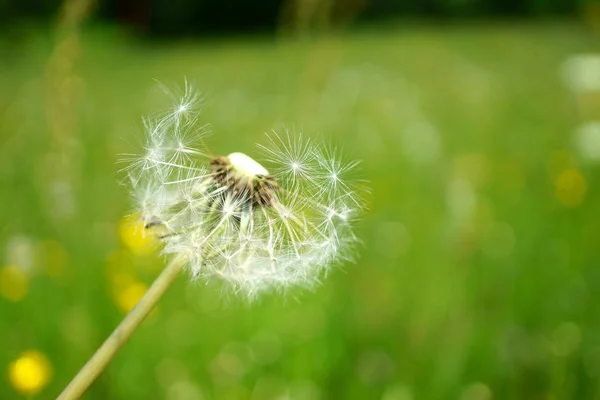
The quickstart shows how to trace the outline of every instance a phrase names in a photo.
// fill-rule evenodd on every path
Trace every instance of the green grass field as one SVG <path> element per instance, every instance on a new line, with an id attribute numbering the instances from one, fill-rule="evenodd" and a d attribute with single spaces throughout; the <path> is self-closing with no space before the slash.
<path id="1" fill-rule="evenodd" d="M 133 211 L 126 187 L 118 184 L 119 154 L 134 151 L 142 135 L 141 117 L 169 105 L 155 80 L 175 90 L 186 79 L 205 93 L 205 108 L 198 123 L 211 125 L 210 148 L 218 154 L 240 151 L 253 155 L 269 130 L 292 131 L 342 147 L 347 155 L 358 159 L 372 190 L 358 233 L 364 242 L 358 262 L 333 271 L 314 292 L 296 291 L 285 297 L 263 297 L 255 305 L 221 294 L 220 286 L 192 283 L 181 277 L 84 398 L 95 399 L 464 399 L 594 399 L 600 397 L 600 179 L 598 164 L 582 157 L 574 139 L 577 126 L 600 117 L 600 93 L 574 93 L 563 80 L 563 63 L 574 54 L 600 51 L 599 35 L 574 23 L 502 23 L 467 26 L 398 25 L 385 28 L 299 40 L 264 38 L 233 40 L 139 41 L 117 30 L 93 28 L 71 38 L 40 32 L 0 40 L 0 332 L 0 399 L 54 398 L 111 331 L 160 270 L 164 261 L 141 245 L 121 221 Z"/>

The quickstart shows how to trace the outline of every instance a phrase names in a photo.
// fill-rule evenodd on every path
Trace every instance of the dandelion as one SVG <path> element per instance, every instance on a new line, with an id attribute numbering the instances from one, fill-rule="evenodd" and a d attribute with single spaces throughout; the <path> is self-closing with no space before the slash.
<path id="1" fill-rule="evenodd" d="M 135 307 L 64 391 L 60 399 L 79 398 L 154 306 L 183 268 L 188 270 L 193 279 L 222 283 L 224 287 L 251 300 L 264 293 L 283 293 L 294 287 L 313 288 L 335 264 L 353 259 L 355 243 L 359 242 L 352 227 L 363 209 L 363 183 L 354 176 L 358 162 L 346 161 L 340 152 L 320 145 L 299 135 L 269 133 L 258 149 L 263 158 L 260 162 L 240 151 L 215 157 L 205 144 L 207 127 L 198 125 L 198 96 L 187 84 L 181 97 L 173 97 L 173 105 L 167 113 L 145 120 L 145 141 L 141 154 L 126 155 L 124 170 L 137 206 L 135 213 L 141 216 L 143 234 L 155 236 L 162 242 L 162 252 L 172 259 Z"/>
<path id="2" fill-rule="evenodd" d="M 203 145 L 206 129 L 194 129 L 197 120 L 193 95 L 187 89 L 183 100 L 176 102 L 171 112 L 160 118 L 146 122 L 146 143 L 143 154 L 132 157 L 126 169 L 145 229 L 148 234 L 156 234 L 164 244 L 163 252 L 181 257 L 194 278 L 222 281 L 236 292 L 242 293 L 251 299 L 263 292 L 274 291 L 281 292 L 293 286 L 312 287 L 319 281 L 319 277 L 338 261 L 352 258 L 352 247 L 357 240 L 351 226 L 363 207 L 356 180 L 352 180 L 356 162 L 344 162 L 339 152 L 321 148 L 313 142 L 287 134 L 282 136 L 274 132 L 267 136 L 267 144 L 258 146 L 265 162 L 260 163 L 246 154 L 234 152 L 226 156 L 213 156 Z"/>

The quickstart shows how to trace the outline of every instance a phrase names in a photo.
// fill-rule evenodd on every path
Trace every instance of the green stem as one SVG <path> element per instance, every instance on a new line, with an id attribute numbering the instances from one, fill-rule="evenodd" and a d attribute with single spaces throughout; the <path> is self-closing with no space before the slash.
<path id="1" fill-rule="evenodd" d="M 119 350 L 129 338 L 140 324 L 144 320 L 174 281 L 179 274 L 186 262 L 181 258 L 175 258 L 166 266 L 134 308 L 123 320 L 73 379 L 56 400 L 70 400 L 79 399 L 89 387 L 103 371 Z"/>

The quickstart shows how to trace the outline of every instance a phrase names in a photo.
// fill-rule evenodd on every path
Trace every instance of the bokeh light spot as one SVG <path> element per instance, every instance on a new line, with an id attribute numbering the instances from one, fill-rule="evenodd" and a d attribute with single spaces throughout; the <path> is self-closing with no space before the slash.
<path id="1" fill-rule="evenodd" d="M 128 285 L 122 290 L 117 293 L 116 298 L 116 302 L 119 308 L 123 313 L 127 313 L 132 310 L 145 293 L 148 288 L 146 284 L 142 282 L 135 282 Z"/>
<path id="2" fill-rule="evenodd" d="M 201 400 L 205 398 L 200 388 L 193 383 L 189 381 L 183 381 L 183 380 L 175 383 L 170 386 L 167 392 L 166 396 L 167 400 Z"/>
<path id="3" fill-rule="evenodd" d="M 575 145 L 582 159 L 590 163 L 596 163 L 600 162 L 600 122 L 596 121 L 592 121 L 582 125 L 575 131 Z"/>
<path id="4" fill-rule="evenodd" d="M 396 383 L 386 389 L 382 397 L 382 400 L 412 400 L 414 397 L 411 390 L 409 386 L 401 383 Z"/>
<path id="5" fill-rule="evenodd" d="M 582 335 L 580 326 L 572 322 L 565 322 L 555 329 L 552 335 L 552 351 L 555 356 L 564 357 L 571 355 L 580 345 Z"/>
<path id="6" fill-rule="evenodd" d="M 437 160 L 441 152 L 441 141 L 440 136 L 436 129 L 428 121 L 419 121 L 412 124 L 405 129 L 401 135 L 403 154 L 414 164 L 421 165 L 433 162 Z"/>
<path id="7" fill-rule="evenodd" d="M 134 254 L 142 256 L 151 254 L 156 247 L 156 240 L 154 236 L 145 234 L 142 224 L 134 224 L 130 218 L 124 218 L 119 225 L 119 233 L 122 243 L 126 245 L 129 250 Z"/>
<path id="8" fill-rule="evenodd" d="M 52 368 L 47 358 L 40 352 L 36 350 L 28 350 L 20 355 L 15 361 L 10 364 L 9 371 L 9 378 L 12 386 L 21 394 L 27 396 L 33 395 L 41 391 L 50 381 L 52 373 Z"/>
<path id="9" fill-rule="evenodd" d="M 588 54 L 581 54 L 575 55 L 567 59 L 563 66 L 563 77 L 570 89 L 577 93 L 595 91 L 600 91 L 600 55 L 592 53 Z"/>
<path id="10" fill-rule="evenodd" d="M 65 274 L 69 256 L 67 252 L 60 243 L 54 240 L 49 240 L 42 243 L 42 247 L 41 251 L 45 261 L 44 268 L 45 273 L 52 278 L 59 279 Z"/>
<path id="11" fill-rule="evenodd" d="M 570 168 L 561 172 L 555 179 L 555 195 L 559 202 L 566 207 L 575 207 L 581 204 L 585 197 L 587 190 L 587 183 L 585 179 L 579 171 L 578 169 Z"/>
<path id="12" fill-rule="evenodd" d="M 17 302 L 22 300 L 27 295 L 29 283 L 29 276 L 20 268 L 13 265 L 8 265 L 0 269 L 0 295 L 13 302 Z"/>
<path id="13" fill-rule="evenodd" d="M 460 399 L 463 400 L 491 400 L 493 396 L 492 397 L 492 392 L 490 388 L 485 383 L 479 382 L 475 382 L 468 385 L 462 392 Z"/>

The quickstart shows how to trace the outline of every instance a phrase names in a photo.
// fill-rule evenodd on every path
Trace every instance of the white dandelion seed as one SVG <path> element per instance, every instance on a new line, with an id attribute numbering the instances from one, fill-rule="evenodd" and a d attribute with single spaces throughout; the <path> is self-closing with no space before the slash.
<path id="1" fill-rule="evenodd" d="M 146 143 L 143 153 L 136 157 L 128 156 L 126 167 L 146 230 L 155 232 L 164 242 L 163 252 L 184 258 L 193 277 L 207 280 L 220 279 L 236 292 L 240 292 L 251 298 L 263 292 L 282 291 L 294 286 L 312 287 L 336 263 L 352 259 L 354 246 L 358 241 L 352 226 L 363 209 L 361 194 L 362 184 L 353 177 L 357 162 L 344 162 L 339 152 L 323 149 L 313 142 L 291 134 L 281 135 L 274 132 L 267 135 L 267 145 L 258 145 L 269 169 L 246 154 L 234 152 L 226 156 L 212 156 L 203 143 L 206 128 L 196 129 L 198 110 L 196 102 L 199 97 L 187 85 L 181 100 L 176 98 L 168 114 L 145 122 Z"/>

